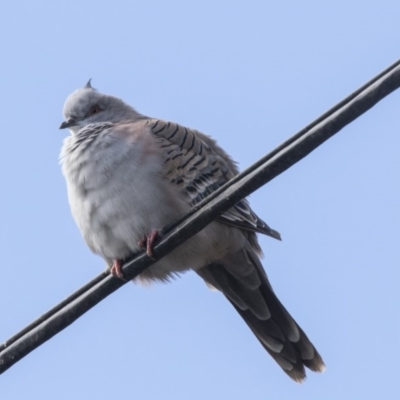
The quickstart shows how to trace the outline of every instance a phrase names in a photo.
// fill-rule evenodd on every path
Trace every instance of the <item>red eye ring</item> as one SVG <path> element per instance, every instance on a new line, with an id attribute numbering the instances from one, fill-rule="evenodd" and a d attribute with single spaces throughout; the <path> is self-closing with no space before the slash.
<path id="1" fill-rule="evenodd" d="M 88 114 L 90 115 L 94 115 L 97 114 L 102 111 L 99 105 L 95 104 L 97 105 L 93 105 L 90 109 Z"/>

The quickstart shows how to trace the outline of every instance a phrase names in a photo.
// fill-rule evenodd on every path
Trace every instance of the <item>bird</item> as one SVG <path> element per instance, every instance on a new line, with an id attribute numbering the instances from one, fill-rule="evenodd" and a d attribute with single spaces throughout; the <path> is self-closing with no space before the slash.
<path id="1" fill-rule="evenodd" d="M 152 257 L 152 248 L 160 233 L 160 229 L 190 210 L 196 204 L 239 173 L 236 163 L 211 137 L 191 128 L 141 114 L 119 98 L 102 93 L 93 88 L 90 80 L 85 86 L 76 90 L 66 98 L 63 109 L 64 120 L 59 129 L 69 129 L 70 133 L 64 140 L 59 158 L 66 185 L 72 215 L 88 247 L 106 261 L 107 267 L 116 278 L 124 279 L 121 267 L 124 260 L 145 248 L 148 255 Z M 290 378 L 300 383 L 306 378 L 305 368 L 321 373 L 325 368 L 322 358 L 307 336 L 279 300 L 272 287 L 260 260 L 262 253 L 257 237 L 258 232 L 280 240 L 280 234 L 271 228 L 252 211 L 247 199 L 243 199 L 190 239 L 141 273 L 135 280 L 142 283 L 166 282 L 191 269 L 200 276 L 208 286 L 221 292 L 237 311 L 263 347 Z"/>

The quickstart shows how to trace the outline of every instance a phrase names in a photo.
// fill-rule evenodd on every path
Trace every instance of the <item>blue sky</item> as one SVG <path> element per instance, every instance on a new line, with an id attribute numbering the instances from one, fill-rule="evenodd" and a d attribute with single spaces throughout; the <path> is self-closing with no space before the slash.
<path id="1" fill-rule="evenodd" d="M 103 270 L 103 261 L 88 251 L 70 215 L 65 186 L 58 164 L 58 154 L 66 131 L 58 131 L 65 97 L 92 77 L 92 85 L 103 92 L 119 96 L 145 114 L 175 121 L 212 135 L 244 169 L 400 57 L 399 3 L 395 1 L 351 1 L 321 2 L 209 1 L 195 2 L 150 0 L 144 1 L 3 1 L 0 6 L 1 59 L 0 94 L 2 137 L 0 168 L 2 187 L 0 238 L 2 253 L 0 292 L 0 341 L 5 340 Z M 400 92 L 395 92 L 306 158 L 250 197 L 252 207 L 267 223 L 282 234 L 283 242 L 260 237 L 265 256 L 263 262 L 278 296 L 314 342 L 328 366 L 324 374 L 309 373 L 304 385 L 294 384 L 270 358 L 222 295 L 209 291 L 196 274 L 189 273 L 173 283 L 143 288 L 129 283 L 65 330 L 0 376 L 2 399 L 100 399 L 118 398 L 209 399 L 278 398 L 283 399 L 398 398 L 399 322 L 399 203 Z"/>

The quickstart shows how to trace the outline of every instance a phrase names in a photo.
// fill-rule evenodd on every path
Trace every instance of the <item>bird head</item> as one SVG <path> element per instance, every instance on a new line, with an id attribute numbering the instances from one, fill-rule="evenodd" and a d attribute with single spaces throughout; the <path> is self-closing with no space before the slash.
<path id="1" fill-rule="evenodd" d="M 76 90 L 66 99 L 63 110 L 64 122 L 61 122 L 60 129 L 69 128 L 74 134 L 82 128 L 90 124 L 109 122 L 120 122 L 124 120 L 132 120 L 139 115 L 133 108 L 118 98 L 104 94 L 99 92 L 91 86 L 91 80 L 82 88 Z"/>

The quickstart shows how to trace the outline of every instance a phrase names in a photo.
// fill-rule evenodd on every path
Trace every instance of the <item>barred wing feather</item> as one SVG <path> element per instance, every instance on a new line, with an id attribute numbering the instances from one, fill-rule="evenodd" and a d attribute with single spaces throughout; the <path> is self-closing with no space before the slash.
<path id="1" fill-rule="evenodd" d="M 152 119 L 147 122 L 151 131 L 157 138 L 164 153 L 165 159 L 166 178 L 173 184 L 186 193 L 192 206 L 196 204 L 223 185 L 238 173 L 236 165 L 226 153 L 209 137 L 196 130 L 187 128 L 175 123 Z M 259 232 L 280 240 L 280 234 L 272 229 L 251 210 L 247 200 L 243 199 L 232 208 L 218 218 L 220 222 L 253 232 Z"/>

